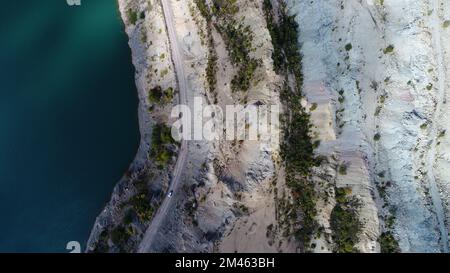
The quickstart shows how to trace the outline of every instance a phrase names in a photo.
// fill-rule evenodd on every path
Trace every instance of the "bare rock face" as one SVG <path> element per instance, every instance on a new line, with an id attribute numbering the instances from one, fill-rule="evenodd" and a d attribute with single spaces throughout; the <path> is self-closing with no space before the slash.
<path id="1" fill-rule="evenodd" d="M 312 114 L 313 123 L 315 118 L 326 118 L 318 128 L 323 134 L 320 139 L 327 139 L 319 149 L 319 153 L 335 153 L 338 164 L 347 165 L 346 175 L 337 175 L 338 186 L 350 186 L 363 202 L 360 215 L 364 220 L 363 232 L 357 246 L 360 251 L 387 251 L 392 238 L 398 239 L 399 250 L 406 252 L 434 252 L 447 251 L 448 197 L 448 174 L 445 170 L 446 138 L 446 95 L 448 91 L 448 48 L 444 45 L 448 43 L 449 30 L 444 25 L 450 15 L 447 1 L 368 0 L 358 1 L 311 1 L 293 0 L 288 2 L 300 26 L 305 80 L 304 92 L 309 103 L 318 103 L 317 112 Z M 330 124 L 328 129 L 323 123 Z M 381 241 L 381 249 L 377 245 Z"/>

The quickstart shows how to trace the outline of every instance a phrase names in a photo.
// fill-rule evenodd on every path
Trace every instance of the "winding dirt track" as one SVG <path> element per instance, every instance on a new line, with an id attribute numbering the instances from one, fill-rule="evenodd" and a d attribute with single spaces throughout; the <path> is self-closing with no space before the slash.
<path id="1" fill-rule="evenodd" d="M 172 58 L 178 81 L 180 103 L 183 104 L 188 105 L 187 95 L 188 91 L 183 63 L 183 57 L 180 50 L 174 24 L 175 20 L 173 14 L 172 7 L 169 0 L 161 0 L 164 15 L 170 43 L 171 44 Z M 158 230 L 168 211 L 172 202 L 175 198 L 174 197 L 170 198 L 166 196 L 155 215 L 142 240 L 138 248 L 138 252 L 141 253 L 151 252 L 151 247 Z M 175 196 L 182 183 L 181 174 L 186 162 L 187 152 L 187 140 L 182 140 L 179 154 L 172 176 L 172 180 L 169 187 L 168 192 L 173 191 Z"/>

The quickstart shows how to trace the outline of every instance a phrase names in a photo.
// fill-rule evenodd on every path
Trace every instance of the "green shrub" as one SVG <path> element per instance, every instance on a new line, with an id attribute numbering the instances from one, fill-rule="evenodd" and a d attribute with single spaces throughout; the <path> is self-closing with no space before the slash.
<path id="1" fill-rule="evenodd" d="M 116 245 L 120 247 L 127 243 L 128 240 L 130 236 L 129 235 L 126 231 L 126 229 L 122 226 L 116 226 L 111 232 L 111 241 Z"/>
<path id="2" fill-rule="evenodd" d="M 379 141 L 381 139 L 381 135 L 378 133 L 375 134 L 373 139 L 376 141 Z"/>
<path id="3" fill-rule="evenodd" d="M 201 15 L 208 21 L 210 21 L 212 16 L 209 8 L 205 0 L 194 0 L 194 2 L 199 10 Z"/>
<path id="4" fill-rule="evenodd" d="M 246 63 L 242 64 L 238 72 L 234 77 L 231 82 L 231 88 L 233 92 L 240 90 L 246 91 L 250 88 L 252 79 L 255 71 L 259 65 L 259 62 L 253 59 L 249 59 Z"/>
<path id="5" fill-rule="evenodd" d="M 352 49 L 352 45 L 353 44 L 350 43 L 346 44 L 345 49 L 346 51 L 350 51 Z"/>
<path id="6" fill-rule="evenodd" d="M 169 69 L 168 68 L 164 68 L 164 69 L 160 71 L 160 77 L 163 78 L 169 73 Z"/>
<path id="7" fill-rule="evenodd" d="M 450 20 L 446 20 L 445 22 L 444 20 L 443 26 L 444 28 L 448 28 L 450 25 Z"/>
<path id="8" fill-rule="evenodd" d="M 167 88 L 164 92 L 163 101 L 166 105 L 166 103 L 170 103 L 173 100 L 174 96 L 174 89 L 171 87 Z"/>
<path id="9" fill-rule="evenodd" d="M 212 11 L 214 15 L 224 17 L 230 17 L 238 12 L 239 10 L 238 6 L 236 4 L 237 0 L 212 0 L 213 5 L 212 7 Z"/>
<path id="10" fill-rule="evenodd" d="M 314 140 L 313 147 L 314 149 L 318 148 L 320 145 L 321 141 L 320 140 L 316 140 L 315 142 Z"/>
<path id="11" fill-rule="evenodd" d="M 152 149 L 156 149 L 161 146 L 168 144 L 174 143 L 174 141 L 171 135 L 171 131 L 170 127 L 169 127 L 164 124 L 160 123 L 156 125 L 155 124 L 152 135 Z"/>
<path id="12" fill-rule="evenodd" d="M 155 88 L 150 89 L 149 93 L 149 97 L 148 97 L 150 102 L 154 103 L 158 103 L 160 102 L 163 95 L 163 92 L 161 87 L 159 86 L 153 87 Z"/>
<path id="13" fill-rule="evenodd" d="M 151 154 L 154 158 L 156 164 L 160 167 L 164 167 L 169 161 L 172 155 L 171 151 L 169 150 L 167 146 L 176 142 L 173 140 L 171 133 L 171 129 L 164 124 L 161 123 L 156 125 L 153 129 L 152 135 Z"/>
<path id="14" fill-rule="evenodd" d="M 337 203 L 345 203 L 348 201 L 348 197 L 346 197 L 352 193 L 352 192 L 351 188 L 345 187 L 347 188 L 337 188 L 336 186 L 335 191 L 335 199 Z"/>
<path id="15" fill-rule="evenodd" d="M 380 243 L 381 253 L 400 253 L 401 251 L 398 242 L 393 235 L 391 231 L 386 231 L 388 232 L 383 232 L 378 239 L 379 245 Z"/>
<path id="16" fill-rule="evenodd" d="M 382 107 L 381 106 L 377 106 L 376 110 L 375 111 L 374 115 L 377 116 L 379 115 L 382 109 Z"/>
<path id="17" fill-rule="evenodd" d="M 340 175 L 346 175 L 347 173 L 347 166 L 345 165 L 340 165 L 338 171 Z"/>
<path id="18" fill-rule="evenodd" d="M 151 220 L 151 219 L 153 215 L 153 208 L 150 204 L 146 194 L 145 193 L 141 193 L 131 198 L 130 203 L 130 204 L 141 222 L 145 222 Z"/>
<path id="19" fill-rule="evenodd" d="M 164 149 L 157 153 L 155 157 L 155 161 L 158 166 L 163 166 L 167 165 L 172 155 L 170 151 L 166 149 Z"/>
<path id="20" fill-rule="evenodd" d="M 149 90 L 149 94 L 148 98 L 151 103 L 161 103 L 165 104 L 170 102 L 173 100 L 174 94 L 174 88 L 170 87 L 163 91 L 160 85 L 155 87 Z"/>
<path id="21" fill-rule="evenodd" d="M 127 12 L 128 21 L 132 24 L 135 25 L 138 19 L 138 15 L 137 12 L 130 8 Z"/>
<path id="22" fill-rule="evenodd" d="M 384 52 L 384 54 L 392 53 L 394 51 L 394 47 L 393 45 L 389 45 L 389 46 L 385 48 L 383 52 Z"/>
<path id="23" fill-rule="evenodd" d="M 133 219 L 133 211 L 131 210 L 127 210 L 125 213 L 123 220 L 123 223 L 126 225 L 128 225 L 132 223 Z"/>

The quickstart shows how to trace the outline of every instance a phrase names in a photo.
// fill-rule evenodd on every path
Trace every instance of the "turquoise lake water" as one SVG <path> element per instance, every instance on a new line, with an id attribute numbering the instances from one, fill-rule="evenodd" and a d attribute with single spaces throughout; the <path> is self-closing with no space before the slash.
<path id="1" fill-rule="evenodd" d="M 110 197 L 113 187 L 128 167 L 137 150 L 139 138 L 137 115 L 137 96 L 134 81 L 134 70 L 126 37 L 115 0 L 81 0 L 81 7 L 69 7 L 65 0 L 2 1 L 0 12 L 0 173 L 0 252 L 66 252 L 67 241 L 79 241 L 84 247 L 95 219 Z"/>

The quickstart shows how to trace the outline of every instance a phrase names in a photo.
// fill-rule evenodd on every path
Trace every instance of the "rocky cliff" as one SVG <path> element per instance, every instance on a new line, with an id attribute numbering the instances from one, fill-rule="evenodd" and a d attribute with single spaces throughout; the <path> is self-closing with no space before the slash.
<path id="1" fill-rule="evenodd" d="M 140 100 L 139 113 L 142 139 L 138 154 L 129 171 L 116 187 L 111 200 L 97 220 L 88 243 L 88 252 L 132 252 L 139 251 L 166 252 L 435 252 L 447 251 L 449 209 L 447 155 L 450 143 L 447 137 L 446 98 L 449 81 L 447 76 L 450 24 L 449 3 L 437 0 L 348 0 L 344 1 L 266 0 L 251 1 L 237 0 L 119 0 L 119 6 L 132 51 Z M 195 97 L 207 105 L 213 104 L 223 109 L 228 105 L 280 105 L 280 143 L 276 144 L 262 140 L 195 140 L 185 144 L 172 140 L 170 133 L 172 107 L 182 102 L 193 108 Z M 156 214 L 159 222 L 150 241 L 148 228 Z M 181 179 L 180 186 L 167 197 L 173 179 Z M 158 209 L 163 200 L 170 210 L 161 217 Z M 182 178 L 173 177 L 174 167 L 182 167 Z M 180 80 L 186 81 L 188 91 L 180 93 Z M 179 153 L 187 148 L 187 155 L 181 166 Z M 175 42 L 182 52 L 173 51 Z"/>

